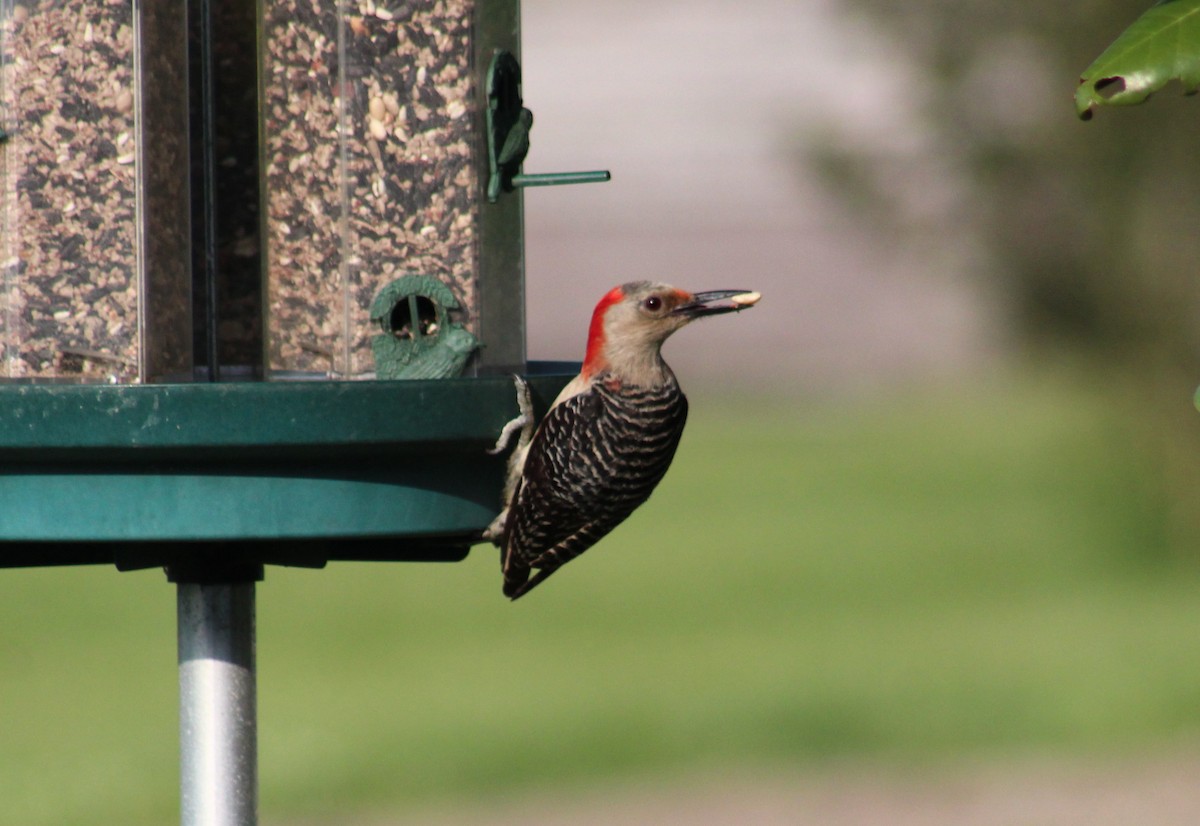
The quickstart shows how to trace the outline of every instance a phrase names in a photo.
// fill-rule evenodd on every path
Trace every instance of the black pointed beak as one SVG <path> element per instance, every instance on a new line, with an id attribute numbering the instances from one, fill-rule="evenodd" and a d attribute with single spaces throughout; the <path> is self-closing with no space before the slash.
<path id="1" fill-rule="evenodd" d="M 739 311 L 754 305 L 762 296 L 757 292 L 745 290 L 719 290 L 692 294 L 692 299 L 676 308 L 673 313 L 687 316 L 691 318 Z"/>

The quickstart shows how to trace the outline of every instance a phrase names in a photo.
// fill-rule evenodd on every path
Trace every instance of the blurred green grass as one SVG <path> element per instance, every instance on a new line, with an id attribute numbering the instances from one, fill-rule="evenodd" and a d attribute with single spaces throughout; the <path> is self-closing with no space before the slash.
<path id="1" fill-rule="evenodd" d="M 674 467 L 650 503 L 605 541 L 516 605 L 501 598 L 496 553 L 482 546 L 456 565 L 335 565 L 322 572 L 271 568 L 259 589 L 260 747 L 263 819 L 404 806 L 418 801 L 652 770 L 833 759 L 930 760 L 1027 750 L 1106 754 L 1200 735 L 1200 574 L 1166 551 L 1161 503 L 1111 387 L 1052 371 L 987 376 L 966 384 L 833 404 L 693 393 L 693 416 Z M 125 574 L 96 568 L 0 572 L 0 782 L 8 821 L 26 824 L 159 823 L 176 820 L 177 736 L 173 590 L 159 571 Z"/>

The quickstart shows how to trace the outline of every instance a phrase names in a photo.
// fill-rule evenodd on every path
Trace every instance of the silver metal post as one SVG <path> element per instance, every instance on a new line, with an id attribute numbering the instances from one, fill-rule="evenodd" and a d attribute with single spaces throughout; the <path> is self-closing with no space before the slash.
<path id="1" fill-rule="evenodd" d="M 181 754 L 181 822 L 183 826 L 256 826 L 258 800 L 255 638 L 255 582 L 207 584 L 178 582 L 177 587 Z"/>

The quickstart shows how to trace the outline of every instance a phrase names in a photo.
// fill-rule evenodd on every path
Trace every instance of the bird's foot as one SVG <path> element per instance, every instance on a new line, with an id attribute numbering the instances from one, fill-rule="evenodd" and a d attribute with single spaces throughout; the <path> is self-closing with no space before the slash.
<path id="1" fill-rule="evenodd" d="M 527 446 L 532 436 L 534 424 L 534 418 L 530 390 L 527 382 L 520 375 L 513 375 L 519 411 L 518 415 L 505 424 L 494 447 L 486 452 L 491 455 L 496 455 L 504 451 L 511 441 L 514 433 L 520 431 L 520 436 L 517 444 L 519 449 Z"/>
<path id="2" fill-rule="evenodd" d="M 516 487 L 522 471 L 526 452 L 533 436 L 535 422 L 531 396 L 528 384 L 521 376 L 514 375 L 519 414 L 504 426 L 494 448 L 487 451 L 491 455 L 499 454 L 507 448 L 515 433 L 520 432 L 516 447 L 509 456 L 506 480 L 503 495 L 504 508 L 482 534 L 482 539 L 498 544 L 503 544 L 509 510 Z"/>
<path id="3" fill-rule="evenodd" d="M 507 506 L 489 525 L 481 534 L 481 538 L 486 541 L 499 545 L 505 532 L 506 525 L 508 514 Z"/>

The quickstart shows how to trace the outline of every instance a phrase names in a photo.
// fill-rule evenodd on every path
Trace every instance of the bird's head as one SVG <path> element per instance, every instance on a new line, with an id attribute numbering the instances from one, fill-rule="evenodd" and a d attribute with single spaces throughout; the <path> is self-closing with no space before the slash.
<path id="1" fill-rule="evenodd" d="M 631 282 L 613 289 L 602 298 L 595 308 L 590 327 L 583 372 L 585 376 L 608 370 L 637 382 L 641 380 L 651 381 L 665 369 L 660 356 L 661 344 L 674 332 L 699 317 L 739 311 L 755 304 L 760 298 L 759 293 L 743 290 L 725 290 L 691 293 L 663 283 Z"/>

